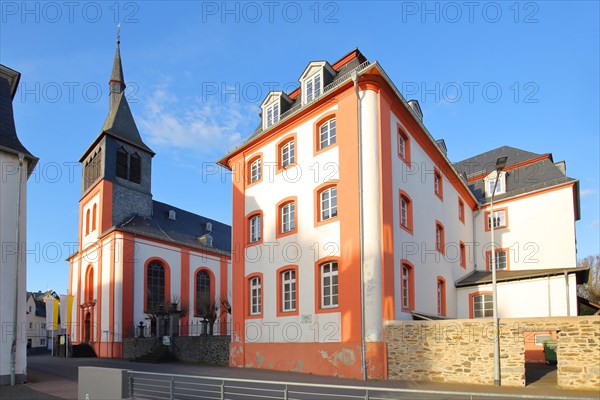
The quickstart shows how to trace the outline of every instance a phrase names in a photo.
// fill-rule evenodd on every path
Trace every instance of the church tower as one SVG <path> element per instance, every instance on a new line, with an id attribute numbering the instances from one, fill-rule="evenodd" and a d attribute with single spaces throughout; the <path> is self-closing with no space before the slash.
<path id="1" fill-rule="evenodd" d="M 97 239 L 99 234 L 114 226 L 118 226 L 135 215 L 152 217 L 151 166 L 154 153 L 143 141 L 138 130 L 125 95 L 126 84 L 124 78 L 120 50 L 120 38 L 117 34 L 116 51 L 109 83 L 110 90 L 109 99 L 109 112 L 100 133 L 79 160 L 83 165 L 82 188 L 82 197 L 80 203 L 81 228 L 80 243 L 84 245 Z M 94 232 L 88 240 L 84 239 Z"/>

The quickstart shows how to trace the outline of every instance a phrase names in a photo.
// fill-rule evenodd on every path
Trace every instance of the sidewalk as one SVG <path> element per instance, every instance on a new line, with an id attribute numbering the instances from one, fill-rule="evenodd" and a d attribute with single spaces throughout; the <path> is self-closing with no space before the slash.
<path id="1" fill-rule="evenodd" d="M 77 400 L 77 383 L 49 374 L 36 370 L 30 370 L 28 374 L 28 382 L 24 384 L 12 386 L 0 386 L 0 399 L 5 400 Z"/>
<path id="2" fill-rule="evenodd" d="M 559 388 L 555 382 L 555 377 L 542 371 L 537 381 L 525 387 L 497 387 L 493 386 L 403 381 L 363 381 L 298 373 L 245 368 L 234 368 L 176 362 L 157 364 L 140 363 L 117 359 L 84 358 L 66 359 L 43 356 L 36 356 L 28 358 L 28 384 L 11 387 L 0 387 L 0 399 L 5 400 L 41 400 L 76 399 L 78 366 L 89 366 L 126 369 L 130 370 L 174 374 L 217 377 L 233 379 L 243 379 L 322 384 L 410 389 L 414 390 L 463 392 L 509 394 L 515 394 L 544 397 L 557 396 L 579 398 L 600 399 L 600 393 L 596 391 L 570 390 Z"/>

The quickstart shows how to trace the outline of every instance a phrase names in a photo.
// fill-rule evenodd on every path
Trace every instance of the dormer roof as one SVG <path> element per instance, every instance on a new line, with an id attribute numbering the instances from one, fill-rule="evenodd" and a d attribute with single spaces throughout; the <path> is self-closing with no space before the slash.
<path id="1" fill-rule="evenodd" d="M 301 75 L 299 79 L 300 82 L 316 73 L 317 72 L 323 70 L 321 69 L 326 69 L 331 75 L 335 75 L 337 73 L 330 64 L 326 61 L 311 61 L 307 66 Z"/>

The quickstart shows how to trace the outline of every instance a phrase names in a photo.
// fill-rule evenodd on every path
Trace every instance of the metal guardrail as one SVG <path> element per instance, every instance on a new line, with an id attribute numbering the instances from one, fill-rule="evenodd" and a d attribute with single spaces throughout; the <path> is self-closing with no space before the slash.
<path id="1" fill-rule="evenodd" d="M 589 400 L 593 398 L 581 397 L 537 395 L 529 394 L 515 394 L 409 389 L 321 384 L 309 383 L 269 381 L 212 377 L 154 373 L 128 370 L 129 399 L 158 400 L 176 399 L 181 400 L 208 399 L 225 400 L 268 399 L 293 400 L 355 399 L 368 400 L 414 399 L 477 399 L 486 398 L 568 400 Z"/>

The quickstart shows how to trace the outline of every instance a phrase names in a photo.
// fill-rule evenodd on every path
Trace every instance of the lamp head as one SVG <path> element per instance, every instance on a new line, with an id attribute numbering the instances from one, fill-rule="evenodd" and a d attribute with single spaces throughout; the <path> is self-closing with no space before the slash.
<path id="1" fill-rule="evenodd" d="M 502 157 L 498 157 L 496 161 L 496 171 L 498 172 L 502 171 L 505 167 L 507 162 L 507 156 L 500 156 Z"/>

